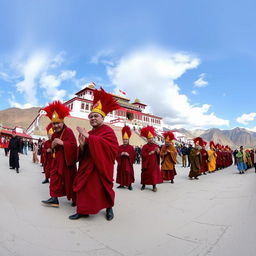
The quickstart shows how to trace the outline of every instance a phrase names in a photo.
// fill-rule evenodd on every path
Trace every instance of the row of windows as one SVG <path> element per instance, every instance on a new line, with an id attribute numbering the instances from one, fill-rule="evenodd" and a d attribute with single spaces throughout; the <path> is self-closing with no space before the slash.
<path id="1" fill-rule="evenodd" d="M 81 103 L 81 107 L 79 108 L 83 111 L 84 110 L 88 110 L 86 111 L 92 110 L 92 104 L 86 103 Z"/>
<path id="2" fill-rule="evenodd" d="M 151 123 L 158 124 L 160 124 L 160 119 L 150 118 L 146 116 L 142 116 L 137 114 L 135 114 L 133 115 L 134 119 L 139 120 L 143 120 L 141 121 L 148 122 L 148 124 L 151 120 Z M 91 111 L 92 109 L 92 104 L 82 102 L 80 107 L 81 111 L 88 110 L 86 111 Z M 120 111 L 114 111 L 108 114 L 112 115 L 126 117 L 126 111 L 118 110 Z M 73 108 L 73 102 L 71 105 L 68 105 L 71 111 Z"/>
<path id="3" fill-rule="evenodd" d="M 72 112 L 73 108 L 73 103 L 70 104 L 66 106 L 69 108 Z"/>
<path id="4" fill-rule="evenodd" d="M 92 95 L 92 91 L 86 91 L 82 93 L 77 96 L 81 97 L 87 94 Z"/>
<path id="5" fill-rule="evenodd" d="M 151 118 L 144 116 L 143 117 L 143 121 L 148 122 L 152 121 L 150 122 L 156 124 L 161 124 L 161 121 L 159 119 Z"/>
<path id="6" fill-rule="evenodd" d="M 134 114 L 134 119 L 141 120 L 142 120 L 142 116 L 140 115 Z"/>

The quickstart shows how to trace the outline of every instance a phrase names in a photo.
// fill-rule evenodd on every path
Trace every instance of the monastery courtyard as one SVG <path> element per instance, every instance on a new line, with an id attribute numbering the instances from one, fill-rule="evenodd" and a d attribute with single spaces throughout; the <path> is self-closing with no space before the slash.
<path id="1" fill-rule="evenodd" d="M 60 208 L 53 208 L 42 206 L 40 201 L 49 198 L 48 189 L 48 184 L 40 184 L 44 178 L 40 164 L 32 164 L 32 155 L 20 156 L 20 174 L 9 169 L 8 160 L 1 148 L 0 155 L 0 198 L 1 202 L 0 221 L 0 256 L 95 256 L 138 255 L 209 256 L 254 256 L 256 249 L 255 239 L 256 235 L 255 221 L 256 215 L 256 175 L 253 168 L 249 170 L 243 175 L 239 175 L 234 165 L 221 171 L 203 176 L 198 180 L 189 180 L 187 176 L 190 169 L 177 166 L 177 175 L 174 184 L 166 183 L 158 185 L 158 192 L 154 193 L 149 189 L 140 191 L 140 165 L 135 165 L 136 180 L 133 192 L 126 189 L 116 189 L 116 201 L 114 209 L 115 218 L 109 222 L 105 220 L 105 211 L 85 219 L 71 220 L 67 217 L 76 211 L 65 198 L 60 198 Z"/>

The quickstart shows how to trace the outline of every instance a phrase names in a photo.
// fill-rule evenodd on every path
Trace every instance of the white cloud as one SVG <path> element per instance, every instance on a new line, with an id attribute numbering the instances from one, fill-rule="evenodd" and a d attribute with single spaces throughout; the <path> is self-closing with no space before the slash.
<path id="1" fill-rule="evenodd" d="M 206 75 L 207 74 L 203 73 L 201 74 L 200 74 L 198 79 L 194 82 L 195 87 L 202 88 L 202 87 L 206 87 L 208 84 L 208 83 L 205 79 Z"/>
<path id="2" fill-rule="evenodd" d="M 256 127 L 251 127 L 253 128 L 244 128 L 246 129 L 253 132 L 256 132 Z"/>
<path id="3" fill-rule="evenodd" d="M 16 84 L 17 89 L 19 92 L 24 94 L 25 98 L 26 101 L 33 105 L 37 105 L 38 101 L 36 95 L 36 80 L 41 73 L 46 69 L 48 62 L 48 56 L 46 52 L 40 52 L 40 51 L 33 54 L 27 59 L 23 65 L 20 64 L 21 70 L 20 70 L 24 79 Z"/>
<path id="4" fill-rule="evenodd" d="M 194 95 L 197 95 L 198 93 L 198 91 L 197 90 L 193 90 L 190 92 Z"/>
<path id="5" fill-rule="evenodd" d="M 24 109 L 34 107 L 36 106 L 29 103 L 21 104 L 17 102 L 15 96 L 13 95 L 10 96 L 12 97 L 8 99 L 10 106 L 11 107 Z"/>
<path id="6" fill-rule="evenodd" d="M 97 64 L 102 63 L 107 65 L 111 65 L 111 67 L 114 63 L 107 58 L 112 54 L 113 51 L 109 49 L 107 50 L 103 50 L 99 51 L 96 55 L 91 58 L 90 62 L 94 64 Z"/>
<path id="7" fill-rule="evenodd" d="M 7 82 L 11 82 L 12 80 L 12 79 L 9 74 L 8 74 L 4 72 L 0 71 L 0 79 L 6 81 Z"/>
<path id="8" fill-rule="evenodd" d="M 18 54 L 13 59 L 12 57 L 7 65 L 8 72 L 0 72 L 0 78 L 4 79 L 10 83 L 15 83 L 16 89 L 16 93 L 19 93 L 19 97 L 16 96 L 17 100 L 12 97 L 9 100 L 10 106 L 15 107 L 22 107 L 35 106 L 39 105 L 39 99 L 42 100 L 42 95 L 51 100 L 59 99 L 62 100 L 66 95 L 66 90 L 61 89 L 62 81 L 71 80 L 73 85 L 77 83 L 76 75 L 76 71 L 72 70 L 67 70 L 59 71 L 64 59 L 65 52 L 61 52 L 55 56 L 44 50 L 37 50 L 29 55 L 23 54 Z M 14 76 L 12 77 L 7 73 L 11 73 Z M 20 96 L 24 99 L 22 101 Z"/>
<path id="9" fill-rule="evenodd" d="M 48 97 L 52 100 L 60 100 L 62 101 L 66 94 L 66 90 L 62 89 L 59 89 L 59 87 L 63 81 L 70 79 L 72 79 L 76 74 L 76 72 L 71 70 L 65 70 L 67 71 L 62 71 L 58 76 L 54 75 L 43 74 L 40 79 L 39 84 L 40 82 L 40 87 L 45 89 L 45 93 L 47 97 Z"/>
<path id="10" fill-rule="evenodd" d="M 59 79 L 61 79 L 61 81 L 67 80 L 72 78 L 76 76 L 76 71 L 72 70 L 65 70 L 64 72 L 63 70 L 59 76 Z"/>
<path id="11" fill-rule="evenodd" d="M 235 120 L 239 123 L 243 123 L 242 124 L 246 125 L 250 122 L 254 120 L 256 116 L 256 113 L 252 112 L 254 113 L 247 114 L 243 114 Z"/>
<path id="12" fill-rule="evenodd" d="M 49 66 L 51 67 L 49 68 L 55 68 L 60 66 L 64 61 L 64 57 L 66 53 L 63 51 L 59 53 L 55 56 L 54 57 L 51 61 Z"/>
<path id="13" fill-rule="evenodd" d="M 126 92 L 129 97 L 139 98 L 144 102 L 150 105 L 155 114 L 164 117 L 165 122 L 176 127 L 185 127 L 189 128 L 194 127 L 203 127 L 229 125 L 229 121 L 218 117 L 213 113 L 208 113 L 211 105 L 205 104 L 200 107 L 196 107 L 190 104 L 188 97 L 184 94 L 180 94 L 180 87 L 174 82 L 190 69 L 197 68 L 200 62 L 199 59 L 188 54 L 182 53 L 175 53 L 160 49 L 152 48 L 148 48 L 143 50 L 132 52 L 132 53 L 121 58 L 117 65 L 113 67 L 108 67 L 108 74 L 113 84 L 118 88 Z"/>

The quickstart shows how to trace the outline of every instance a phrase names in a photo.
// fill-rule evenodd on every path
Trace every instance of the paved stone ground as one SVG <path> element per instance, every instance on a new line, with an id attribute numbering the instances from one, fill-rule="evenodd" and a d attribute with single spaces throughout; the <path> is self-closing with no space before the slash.
<path id="1" fill-rule="evenodd" d="M 230 256 L 254 256 L 256 249 L 255 239 L 256 235 L 255 223 L 256 209 L 256 175 L 253 169 L 249 170 L 243 175 L 239 175 L 233 166 L 221 171 L 203 176 L 198 180 L 189 181 L 187 177 L 188 168 L 177 167 L 178 174 L 174 184 L 166 183 L 159 185 L 157 194 L 150 190 L 140 191 L 140 166 L 135 164 L 136 180 L 133 192 L 126 189 L 116 190 L 116 204 L 114 208 L 115 217 L 111 222 L 105 221 L 105 210 L 89 218 L 72 221 L 67 218 L 76 211 L 65 198 L 60 198 L 60 208 L 51 208 L 42 206 L 40 202 L 44 199 L 48 199 L 48 185 L 41 184 L 43 177 L 40 166 L 31 162 L 32 155 L 20 157 L 21 170 L 19 174 L 9 169 L 8 160 L 1 149 L 0 154 L 0 200 L 1 204 L 0 217 L 0 256 L 44 256 L 131 255 L 169 255 L 180 256 L 184 255 L 199 256 Z"/>

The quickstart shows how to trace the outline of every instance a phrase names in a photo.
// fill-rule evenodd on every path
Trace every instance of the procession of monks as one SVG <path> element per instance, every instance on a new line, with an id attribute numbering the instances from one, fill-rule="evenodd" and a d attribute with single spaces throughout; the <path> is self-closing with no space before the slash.
<path id="1" fill-rule="evenodd" d="M 69 115 L 70 109 L 59 101 L 55 101 L 51 103 L 43 109 L 51 121 L 46 128 L 48 136 L 48 140 L 44 142 L 42 150 L 42 163 L 45 176 L 43 184 L 49 183 L 49 199 L 41 201 L 44 206 L 59 207 L 59 197 L 66 196 L 68 200 L 71 200 L 71 206 L 76 207 L 76 212 L 68 217 L 73 220 L 81 218 L 86 218 L 93 214 L 96 214 L 103 209 L 107 210 L 105 216 L 108 221 L 114 218 L 113 206 L 115 201 L 114 180 L 114 166 L 117 161 L 117 168 L 116 183 L 119 184 L 117 188 L 126 188 L 133 191 L 133 185 L 135 178 L 133 165 L 136 157 L 136 153 L 133 146 L 128 143 L 132 134 L 130 127 L 125 125 L 122 129 L 122 134 L 123 144 L 119 145 L 116 135 L 111 127 L 104 123 L 104 119 L 107 114 L 120 107 L 111 94 L 107 93 L 101 88 L 100 90 L 95 90 L 94 95 L 93 107 L 88 117 L 92 129 L 89 131 L 82 127 L 77 127 L 78 134 L 78 145 L 77 140 L 73 132 L 64 122 L 64 118 Z M 145 190 L 147 186 L 152 186 L 151 190 L 157 193 L 157 185 L 165 182 L 174 183 L 174 179 L 177 174 L 175 167 L 177 163 L 177 150 L 175 146 L 175 137 L 173 131 L 167 131 L 162 134 L 164 138 L 164 145 L 160 146 L 154 142 L 154 138 L 157 134 L 153 126 L 145 126 L 140 131 L 140 135 L 145 138 L 147 143 L 142 147 L 141 154 L 141 191 Z M 194 147 L 191 151 L 189 156 L 191 165 L 188 177 L 191 179 L 197 179 L 202 174 L 210 173 L 220 169 L 226 168 L 232 164 L 232 151 L 228 146 L 224 147 L 210 141 L 210 148 L 207 152 L 205 148 L 207 144 L 202 138 L 198 137 L 194 139 Z"/>
<path id="2" fill-rule="evenodd" d="M 225 146 L 225 147 L 219 144 L 215 145 L 213 141 L 210 141 L 209 145 L 210 145 L 209 151 L 205 149 L 207 142 L 205 141 L 200 137 L 197 137 L 193 139 L 195 144 L 195 146 L 191 151 L 189 155 L 191 165 L 190 169 L 189 178 L 191 179 L 195 178 L 196 179 L 202 174 L 206 175 L 207 172 L 212 173 L 218 170 L 223 169 L 230 166 L 233 163 L 232 158 L 232 151 L 230 147 L 229 146 Z"/>

